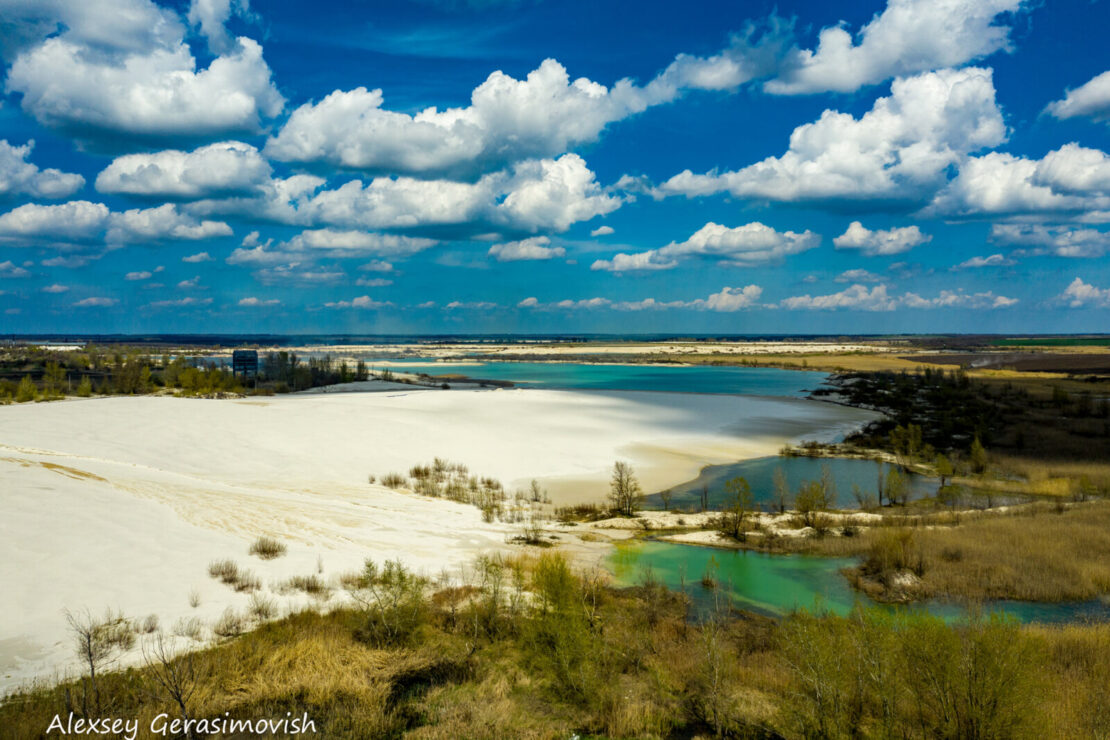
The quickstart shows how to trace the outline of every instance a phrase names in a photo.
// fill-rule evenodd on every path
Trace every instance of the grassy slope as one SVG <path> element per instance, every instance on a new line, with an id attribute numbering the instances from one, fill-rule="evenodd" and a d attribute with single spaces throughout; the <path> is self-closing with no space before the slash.
<path id="1" fill-rule="evenodd" d="M 194 656 L 198 687 L 188 706 L 193 717 L 276 717 L 307 712 L 324 738 L 469 738 L 662 737 L 812 737 L 821 723 L 830 736 L 841 737 L 853 728 L 863 737 L 969 736 L 971 720 L 983 737 L 1090 737 L 1110 729 L 1110 699 L 1103 689 L 1110 675 L 1110 627 L 1024 628 L 995 622 L 957 630 L 923 617 L 892 621 L 875 615 L 862 620 L 794 618 L 783 621 L 727 616 L 697 626 L 686 623 L 684 600 L 651 584 L 620 592 L 595 588 L 589 578 L 565 578 L 565 572 L 542 584 L 532 575 L 533 608 L 488 610 L 490 583 L 467 591 L 469 601 L 441 593 L 428 601 L 422 620 L 401 644 L 379 644 L 360 638 L 371 614 L 351 610 L 293 615 Z M 10 697 L 0 708 L 0 738 L 40 737 L 55 713 L 67 711 L 66 696 L 80 697 L 79 682 Z M 103 676 L 101 716 L 139 717 L 142 725 L 173 706 L 144 671 L 135 669 Z M 936 707 L 952 701 L 965 724 L 942 718 Z M 941 693 L 924 677 L 944 677 Z M 974 707 L 965 703 L 968 695 L 984 699 Z"/>

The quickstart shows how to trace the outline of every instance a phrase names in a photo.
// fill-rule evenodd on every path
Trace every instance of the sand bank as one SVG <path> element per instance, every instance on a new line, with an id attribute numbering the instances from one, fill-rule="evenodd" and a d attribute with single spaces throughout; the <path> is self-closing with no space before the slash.
<path id="1" fill-rule="evenodd" d="M 308 599 L 278 595 L 278 585 L 288 577 L 319 572 L 325 580 L 359 567 L 364 558 L 399 558 L 430 575 L 468 563 L 479 552 L 503 548 L 515 525 L 482 522 L 477 509 L 370 485 L 366 479 L 441 457 L 467 464 L 473 472 L 498 478 L 512 488 L 540 478 L 556 501 L 591 500 L 603 494 L 613 459 L 631 460 L 648 492 L 693 478 L 701 465 L 772 453 L 783 443 L 800 437 L 830 439 L 874 416 L 868 412 L 798 399 L 631 392 L 512 391 L 421 391 L 297 395 L 237 400 L 122 397 L 0 407 L 0 556 L 7 565 L 0 574 L 0 585 L 11 607 L 0 614 L 0 688 L 72 667 L 63 610 L 119 608 L 130 618 L 156 614 L 164 627 L 194 616 L 209 625 L 229 606 L 244 610 L 250 598 L 210 579 L 205 571 L 212 560 L 230 558 L 252 570 L 284 609 Z M 276 537 L 290 547 L 287 556 L 266 563 L 246 555 L 249 543 L 260 534 Z M 200 606 L 189 605 L 193 590 L 200 596 Z"/>

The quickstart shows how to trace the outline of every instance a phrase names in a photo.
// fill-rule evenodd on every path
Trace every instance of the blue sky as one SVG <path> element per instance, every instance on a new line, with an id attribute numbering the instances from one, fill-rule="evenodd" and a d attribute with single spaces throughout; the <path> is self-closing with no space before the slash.
<path id="1" fill-rule="evenodd" d="M 4 80 L 0 120 L 0 332 L 711 332 L 732 333 L 1105 332 L 1110 310 L 1110 62 L 1107 0 L 894 0 L 870 2 L 509 2 L 493 0 L 293 1 L 0 0 L 0 51 Z"/>

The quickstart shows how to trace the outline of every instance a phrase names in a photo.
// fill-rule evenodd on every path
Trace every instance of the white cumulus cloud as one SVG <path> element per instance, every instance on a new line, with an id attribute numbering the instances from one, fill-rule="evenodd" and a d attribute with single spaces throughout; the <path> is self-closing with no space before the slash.
<path id="1" fill-rule="evenodd" d="M 0 278 L 15 278 L 28 277 L 31 273 L 26 269 L 15 264 L 10 260 L 0 262 Z"/>
<path id="2" fill-rule="evenodd" d="M 886 230 L 870 230 L 863 226 L 861 222 L 855 221 L 849 225 L 844 234 L 834 238 L 833 243 L 837 249 L 859 249 L 864 254 L 870 256 L 881 256 L 898 254 L 908 251 L 914 247 L 931 241 L 932 236 L 922 233 L 917 225 Z"/>
<path id="3" fill-rule="evenodd" d="M 81 200 L 54 205 L 24 204 L 0 216 L 0 239 L 23 241 L 32 241 L 37 239 L 58 240 L 69 242 L 89 241 L 98 237 L 108 223 L 111 214 L 106 205 Z"/>
<path id="4" fill-rule="evenodd" d="M 226 53 L 233 48 L 234 42 L 226 28 L 227 21 L 234 15 L 250 17 L 249 0 L 191 0 L 187 16 L 188 22 L 199 29 L 201 34 L 206 37 L 209 47 L 213 53 L 219 54 Z"/>
<path id="5" fill-rule="evenodd" d="M 810 310 L 828 310 L 845 309 L 875 311 L 893 311 L 898 302 L 888 294 L 886 285 L 877 285 L 870 289 L 861 284 L 855 284 L 842 291 L 833 294 L 813 296 L 809 294 L 791 297 L 782 300 L 779 305 L 784 308 L 795 310 L 805 309 Z"/>
<path id="6" fill-rule="evenodd" d="M 669 179 L 653 191 L 656 196 L 683 195 L 690 197 L 727 192 L 739 197 L 787 201 L 863 201 L 876 200 L 917 201 L 928 196 L 945 183 L 947 169 L 973 151 L 1000 145 L 1008 135 L 996 100 L 991 70 L 976 68 L 942 70 L 893 80 L 890 97 L 879 98 L 862 118 L 827 109 L 817 121 L 800 126 L 791 133 L 789 151 L 778 157 L 771 157 L 736 171 L 697 175 L 687 170 Z"/>
<path id="7" fill-rule="evenodd" d="M 1073 144 L 1068 144 L 1038 160 L 997 152 L 968 158 L 960 164 L 958 174 L 921 213 L 926 216 L 959 217 L 973 218 L 987 216 L 1023 217 L 1033 215 L 1050 215 L 1081 219 L 1107 220 L 1103 211 L 1110 209 L 1110 160 L 1105 153 Z"/>
<path id="8" fill-rule="evenodd" d="M 987 267 L 1010 266 L 1016 264 L 1013 259 L 1006 257 L 999 253 L 986 256 L 978 256 L 972 257 L 957 265 L 951 269 L 956 270 L 982 268 Z"/>
<path id="9" fill-rule="evenodd" d="M 1110 288 L 1099 288 L 1085 282 L 1077 276 L 1067 287 L 1059 298 L 1072 308 L 1093 307 L 1110 307 Z"/>
<path id="10" fill-rule="evenodd" d="M 247 307 L 259 307 L 279 305 L 282 302 L 278 299 L 262 299 L 255 297 L 246 297 L 239 300 L 237 305 Z"/>
<path id="11" fill-rule="evenodd" d="M 184 307 L 188 307 L 209 305 L 213 303 L 213 298 L 198 298 L 190 296 L 178 299 L 169 299 L 154 301 L 148 304 L 148 307 L 155 308 Z"/>
<path id="12" fill-rule="evenodd" d="M 1049 187 L 1055 192 L 1063 194 L 1089 195 L 1110 193 L 1110 156 L 1101 150 L 1083 147 L 1073 142 L 1047 154 L 1038 162 L 1032 178 L 1035 184 Z"/>
<path id="13" fill-rule="evenodd" d="M 295 218 L 309 223 L 345 228 L 407 228 L 432 225 L 463 225 L 484 223 L 533 233 L 541 230 L 564 231 L 573 224 L 616 210 L 623 203 L 620 198 L 606 194 L 583 159 L 575 154 L 566 154 L 556 159 L 534 160 L 517 163 L 511 170 L 485 175 L 474 183 L 445 180 L 424 180 L 408 177 L 378 177 L 367 183 L 355 179 L 335 189 L 321 191 L 297 206 Z"/>
<path id="14" fill-rule="evenodd" d="M 96 187 L 99 192 L 141 196 L 180 199 L 218 198 L 257 192 L 269 184 L 271 169 L 269 164 L 253 146 L 238 141 L 228 141 L 204 146 L 191 151 L 167 150 L 157 152 L 124 155 L 115 159 L 96 178 Z"/>
<path id="15" fill-rule="evenodd" d="M 834 278 L 834 281 L 840 283 L 875 283 L 883 281 L 882 277 L 865 269 L 850 269 L 841 273 Z"/>
<path id="16" fill-rule="evenodd" d="M 704 307 L 709 310 L 721 312 L 731 312 L 749 308 L 756 304 L 762 295 L 762 287 L 753 284 L 740 288 L 725 287 L 720 292 L 710 295 L 704 302 Z"/>
<path id="17" fill-rule="evenodd" d="M 735 35 L 729 49 L 707 58 L 681 55 L 643 88 L 625 78 L 608 87 L 585 78 L 571 79 L 565 67 L 553 59 L 547 59 L 520 81 L 498 69 L 471 93 L 470 106 L 440 110 L 432 107 L 412 115 L 388 110 L 381 89 L 336 90 L 316 102 L 306 103 L 295 110 L 280 131 L 266 145 L 267 156 L 288 162 L 325 162 L 338 167 L 419 175 L 467 176 L 497 170 L 520 160 L 555 157 L 579 145 L 595 141 L 607 125 L 679 97 L 686 90 L 730 90 L 767 70 L 777 37 L 774 32 L 766 36 L 767 43 L 751 44 L 747 36 Z"/>
<path id="18" fill-rule="evenodd" d="M 75 302 L 73 305 L 77 307 L 107 307 L 115 305 L 119 302 L 118 299 L 107 297 L 94 296 L 92 297 L 88 297 Z"/>
<path id="19" fill-rule="evenodd" d="M 158 241 L 167 239 L 196 241 L 232 235 L 232 229 L 224 222 L 206 220 L 202 221 L 180 212 L 174 204 L 166 204 L 157 207 L 145 209 L 135 209 L 112 214 L 110 226 L 107 233 L 108 243 L 133 243 L 147 241 Z"/>
<path id="20" fill-rule="evenodd" d="M 282 247 L 290 250 L 313 249 L 330 250 L 335 253 L 368 254 L 399 256 L 409 255 L 429 248 L 439 243 L 433 239 L 351 230 L 322 229 L 303 231 Z"/>
<path id="21" fill-rule="evenodd" d="M 1110 232 L 1089 228 L 1078 228 L 1066 226 L 1048 226 L 1040 224 L 994 224 L 992 228 L 990 239 L 994 242 L 1011 246 L 1028 247 L 1028 252 L 1035 255 L 1048 254 L 1063 257 L 1093 258 L 1100 257 L 1110 249 Z"/>
<path id="22" fill-rule="evenodd" d="M 53 168 L 42 169 L 27 160 L 35 146 L 33 141 L 18 147 L 10 144 L 7 140 L 0 139 L 0 196 L 11 196 L 22 195 L 45 198 L 61 198 L 69 196 L 84 186 L 85 181 L 82 175 L 64 172 Z"/>
<path id="23" fill-rule="evenodd" d="M 942 290 L 935 298 L 925 298 L 915 293 L 906 293 L 901 299 L 901 303 L 909 308 L 920 309 L 947 308 L 996 309 L 1010 307 L 1018 303 L 1018 299 L 997 295 L 990 291 L 969 294 L 961 290 Z"/>
<path id="24" fill-rule="evenodd" d="M 705 310 L 721 312 L 734 312 L 758 306 L 758 302 L 763 292 L 761 287 L 755 284 L 742 287 L 726 287 L 704 299 L 666 301 L 650 297 L 644 299 L 616 301 L 601 296 L 585 299 L 566 299 L 542 304 L 536 297 L 528 297 L 517 303 L 517 307 L 537 309 L 542 311 L 589 310 L 605 309 L 609 310 L 634 312 L 658 310 L 681 309 Z"/>
<path id="25" fill-rule="evenodd" d="M 693 257 L 716 260 L 722 263 L 737 266 L 759 265 L 780 260 L 786 256 L 806 251 L 820 244 L 820 236 L 808 230 L 800 233 L 790 231 L 780 232 L 757 221 L 733 228 L 709 222 L 683 242 L 673 242 L 661 248 L 638 253 L 618 253 L 608 260 L 596 260 L 590 269 L 617 272 L 670 269 L 677 266 L 682 259 Z"/>
<path id="26" fill-rule="evenodd" d="M 1051 103 L 1047 109 L 1055 118 L 1064 119 L 1075 117 L 1088 117 L 1100 121 L 1110 121 L 1110 69 L 1096 76 L 1079 87 L 1068 91 L 1063 99 Z"/>
<path id="27" fill-rule="evenodd" d="M 500 262 L 535 260 L 548 260 L 553 258 L 566 256 L 564 247 L 550 247 L 551 239 L 545 236 L 539 236 L 510 242 L 495 244 L 488 249 L 488 255 Z"/>
<path id="28" fill-rule="evenodd" d="M 944 290 L 932 298 L 926 298 L 911 292 L 898 296 L 891 295 L 886 285 L 876 285 L 869 289 L 864 284 L 854 284 L 844 290 L 836 293 L 816 296 L 806 295 L 792 297 L 781 300 L 778 307 L 794 310 L 828 310 L 893 311 L 900 307 L 915 309 L 953 308 L 986 309 L 1006 308 L 1015 305 L 1019 300 L 1004 296 L 996 295 L 992 292 L 967 293 L 962 290 Z"/>
<path id="29" fill-rule="evenodd" d="M 12 61 L 6 80 L 7 91 L 21 94 L 21 107 L 42 124 L 60 129 L 80 139 L 111 139 L 116 146 L 130 137 L 131 141 L 215 137 L 236 133 L 258 133 L 263 118 L 277 116 L 285 102 L 274 85 L 259 43 L 241 36 L 205 68 L 199 68 L 184 38 L 185 29 L 176 14 L 147 0 L 112 0 L 106 3 L 45 2 L 32 10 L 46 33 L 60 28 L 62 32 L 26 42 Z M 18 0 L 6 3 L 19 10 L 33 4 Z"/>
<path id="30" fill-rule="evenodd" d="M 786 56 L 777 77 L 765 83 L 764 90 L 774 94 L 805 94 L 831 91 L 850 92 L 887 79 L 945 67 L 956 67 L 1009 48 L 1009 27 L 998 19 L 1000 14 L 1014 12 L 1022 6 L 1022 0 L 889 0 L 885 9 L 859 30 L 856 38 L 841 24 L 820 30 L 817 50 L 797 49 Z"/>

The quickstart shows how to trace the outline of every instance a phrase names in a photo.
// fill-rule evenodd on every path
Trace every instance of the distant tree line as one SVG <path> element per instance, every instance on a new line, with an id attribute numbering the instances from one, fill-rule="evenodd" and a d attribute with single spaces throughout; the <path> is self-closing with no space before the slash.
<path id="1" fill-rule="evenodd" d="M 282 351 L 267 353 L 260 359 L 258 376 L 247 378 L 235 375 L 224 363 L 190 356 L 186 352 L 156 356 L 143 349 L 124 346 L 100 346 L 91 344 L 79 350 L 61 351 L 32 346 L 16 346 L 0 350 L 0 403 L 56 400 L 66 396 L 131 395 L 170 391 L 177 395 L 207 396 L 284 393 L 340 383 L 369 380 L 372 375 L 365 362 L 350 363 L 328 355 L 303 359 L 293 352 Z"/>

